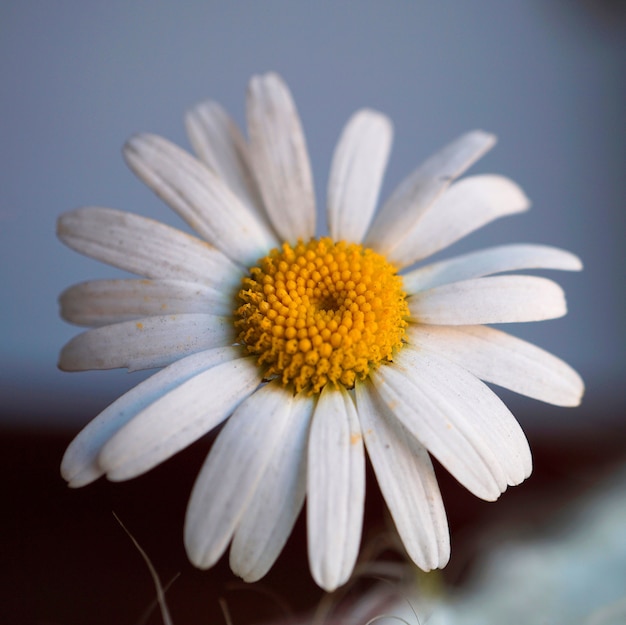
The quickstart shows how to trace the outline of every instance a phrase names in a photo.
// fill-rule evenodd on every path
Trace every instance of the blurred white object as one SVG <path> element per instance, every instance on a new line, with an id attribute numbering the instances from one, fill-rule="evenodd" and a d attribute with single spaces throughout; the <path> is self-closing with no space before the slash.
<path id="1" fill-rule="evenodd" d="M 510 543 L 495 550 L 478 566 L 475 580 L 456 595 L 450 595 L 426 609 L 423 596 L 410 597 L 411 607 L 405 602 L 388 611 L 389 617 L 376 622 L 380 624 L 404 621 L 417 624 L 415 613 L 419 616 L 419 625 L 562 625 L 623 625 L 626 621 L 626 478 L 626 469 L 615 472 L 603 485 L 564 510 L 549 531 L 531 541 Z"/>

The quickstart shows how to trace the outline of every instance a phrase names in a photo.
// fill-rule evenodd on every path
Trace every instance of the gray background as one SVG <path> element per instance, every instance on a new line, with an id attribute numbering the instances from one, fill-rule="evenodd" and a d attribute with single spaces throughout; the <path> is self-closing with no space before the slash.
<path id="1" fill-rule="evenodd" d="M 275 69 L 286 78 L 298 103 L 312 157 L 319 207 L 323 207 L 329 163 L 337 136 L 349 115 L 362 105 L 377 108 L 393 118 L 396 134 L 383 197 L 426 156 L 467 129 L 480 128 L 495 132 L 501 141 L 473 170 L 503 173 L 519 182 L 533 201 L 532 211 L 493 224 L 452 248 L 451 253 L 504 242 L 535 242 L 557 245 L 579 253 L 585 264 L 585 273 L 553 275 L 566 289 L 571 312 L 565 319 L 514 328 L 515 332 L 562 356 L 582 373 L 588 385 L 586 403 L 578 410 L 544 409 L 534 402 L 523 403 L 522 418 L 529 426 L 566 428 L 583 420 L 616 418 L 623 402 L 624 356 L 624 127 L 624 20 L 611 3 L 474 1 L 246 2 L 33 1 L 0 3 L 0 399 L 4 424 L 75 428 L 144 375 L 118 371 L 68 374 L 56 371 L 57 350 L 78 331 L 58 318 L 56 298 L 62 289 L 80 280 L 118 275 L 114 270 L 66 250 L 54 237 L 57 214 L 84 204 L 111 206 L 149 215 L 177 226 L 180 222 L 126 168 L 119 153 L 124 140 L 137 131 L 154 131 L 188 147 L 181 118 L 186 108 L 207 97 L 219 100 L 242 124 L 246 83 L 251 74 Z"/>

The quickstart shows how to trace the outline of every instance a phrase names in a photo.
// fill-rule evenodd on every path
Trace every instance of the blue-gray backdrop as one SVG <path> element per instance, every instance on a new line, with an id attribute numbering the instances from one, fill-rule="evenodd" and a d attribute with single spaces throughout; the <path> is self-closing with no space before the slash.
<path id="1" fill-rule="evenodd" d="M 383 196 L 428 154 L 467 129 L 483 128 L 497 133 L 500 143 L 473 171 L 497 171 L 518 180 L 534 203 L 531 212 L 493 224 L 455 247 L 454 252 L 497 243 L 524 241 L 558 245 L 579 253 L 586 265 L 585 273 L 556 276 L 567 290 L 571 313 L 564 319 L 516 328 L 520 336 L 533 340 L 568 360 L 582 373 L 588 383 L 587 410 L 551 413 L 551 425 L 566 428 L 580 416 L 611 414 L 623 403 L 625 298 L 624 183 L 624 19 L 612 11 L 619 3 L 560 1 L 503 2 L 496 0 L 418 2 L 405 0 L 344 2 L 281 0 L 227 2 L 222 1 L 25 1 L 0 3 L 0 398 L 4 423 L 77 427 L 144 374 L 117 372 L 62 374 L 55 369 L 58 348 L 78 331 L 58 319 L 56 297 L 65 286 L 85 279 L 117 275 L 113 270 L 72 253 L 55 240 L 55 219 L 61 211 L 87 204 L 105 205 L 148 214 L 177 226 L 177 218 L 126 169 L 119 152 L 125 138 L 138 131 L 154 131 L 187 146 L 181 118 L 185 108 L 208 96 L 219 100 L 243 123 L 245 86 L 251 74 L 275 69 L 287 79 L 298 103 L 312 156 L 319 205 L 323 207 L 329 162 L 338 133 L 351 112 L 364 105 L 380 109 L 394 120 L 396 135 Z M 533 408 L 528 403 L 523 418 L 533 423 Z"/>

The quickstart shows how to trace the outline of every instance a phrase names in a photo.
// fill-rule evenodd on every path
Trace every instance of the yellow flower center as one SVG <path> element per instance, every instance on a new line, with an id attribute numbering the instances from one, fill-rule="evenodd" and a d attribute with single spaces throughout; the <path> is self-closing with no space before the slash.
<path id="1" fill-rule="evenodd" d="M 303 390 L 316 394 L 329 382 L 340 383 L 349 388 L 382 363 L 391 361 L 394 350 L 402 346 L 408 314 L 408 308 L 401 278 L 394 267 L 384 257 L 361 245 L 321 238 L 292 246 L 286 243 L 259 260 L 242 282 L 242 287 L 237 296 L 238 307 L 235 312 L 235 325 L 239 333 L 238 340 L 250 354 L 256 355 L 267 379 L 280 378 L 285 385 L 293 384 L 297 393 Z"/>

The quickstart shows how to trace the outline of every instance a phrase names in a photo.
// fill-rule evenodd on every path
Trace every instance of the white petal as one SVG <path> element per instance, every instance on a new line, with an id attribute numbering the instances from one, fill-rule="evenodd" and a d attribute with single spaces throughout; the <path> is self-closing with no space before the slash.
<path id="1" fill-rule="evenodd" d="M 376 216 L 366 240 L 368 246 L 387 256 L 420 218 L 425 210 L 443 193 L 454 179 L 459 176 L 495 144 L 496 136 L 477 130 L 463 135 L 431 157 L 402 182 Z"/>
<path id="2" fill-rule="evenodd" d="M 368 228 L 376 208 L 381 186 L 389 155 L 393 133 L 392 124 L 386 116 L 371 110 L 361 110 L 353 115 L 344 129 L 335 151 L 330 172 L 327 206 L 329 233 L 334 240 L 346 240 L 352 242 L 361 242 Z"/>
<path id="3" fill-rule="evenodd" d="M 411 294 L 430 288 L 442 285 L 504 272 L 532 269 L 546 269 L 572 271 L 582 270 L 582 264 L 579 258 L 570 252 L 554 247 L 531 244 L 512 244 L 493 247 L 424 266 L 403 275 L 404 291 Z"/>
<path id="4" fill-rule="evenodd" d="M 61 351 L 59 362 L 59 368 L 66 371 L 74 371 L 96 369 L 108 369 L 126 367 L 131 371 L 150 368 L 162 367 L 191 354 L 209 349 L 233 344 L 235 336 L 231 318 L 205 314 L 184 314 L 148 317 L 133 321 L 122 322 L 83 332 L 68 342 Z"/>
<path id="5" fill-rule="evenodd" d="M 277 244 L 275 237 L 255 214 L 247 208 L 216 174 L 189 153 L 163 138 L 155 135 L 144 134 L 133 137 L 125 146 L 124 155 L 130 168 L 158 195 L 174 209 L 194 230 L 229 257 L 247 266 Z"/>
<path id="6" fill-rule="evenodd" d="M 293 243 L 299 238 L 308 239 L 315 235 L 315 202 L 311 168 L 304 135 L 299 117 L 289 89 L 278 75 L 271 73 L 261 76 L 255 76 L 251 79 L 248 92 L 247 111 L 252 166 L 269 216 L 275 229 L 283 240 Z"/>
<path id="7" fill-rule="evenodd" d="M 229 292 L 239 284 L 242 270 L 219 251 L 205 242 L 176 229 L 148 218 L 109 208 L 85 207 L 62 214 L 57 223 L 57 236 L 69 247 L 81 253 L 124 270 L 150 278 L 183 280 L 205 284 L 222 291 Z"/>
<path id="8" fill-rule="evenodd" d="M 190 356 L 176 362 L 142 382 L 120 397 L 94 419 L 79 433 L 68 447 L 64 455 L 61 466 L 61 473 L 71 487 L 80 487 L 93 481 L 106 473 L 97 462 L 97 457 L 106 442 L 138 413 L 158 399 L 194 376 L 210 368 L 237 357 L 240 351 L 236 348 L 219 348 Z"/>
<path id="9" fill-rule="evenodd" d="M 527 342 L 495 329 L 483 326 L 432 326 L 411 324 L 408 329 L 411 344 L 437 353 L 455 362 L 485 381 L 499 385 L 524 395 L 560 406 L 579 406 L 584 390 L 584 383 L 578 374 L 566 363 L 549 353 Z"/>
<path id="10" fill-rule="evenodd" d="M 328 384 L 320 395 L 312 423 L 308 450 L 307 501 L 308 550 L 311 573 L 317 584 L 329 593 L 347 581 L 353 569 L 358 553 L 361 536 L 365 489 L 364 458 L 362 437 L 353 400 L 344 387 L 333 388 Z"/>
<path id="11" fill-rule="evenodd" d="M 246 397 L 251 394 L 261 381 L 259 369 L 254 360 L 248 357 L 225 362 L 199 374 L 175 388 L 140 412 L 105 444 L 97 460 L 113 482 L 130 479 L 150 470 L 202 436 L 227 418 Z"/>
<path id="12" fill-rule="evenodd" d="M 566 314 L 567 310 L 563 291 L 557 284 L 550 280 L 541 277 L 515 275 L 488 277 L 448 284 L 423 291 L 407 298 L 412 322 L 441 325 L 465 325 L 522 322 L 536 321 L 560 317 Z"/>
<path id="13" fill-rule="evenodd" d="M 209 568 L 220 558 L 231 538 L 237 524 L 274 454 L 281 454 L 279 443 L 283 440 L 282 433 L 287 426 L 294 396 L 279 385 L 269 384 L 256 392 L 238 407 L 219 434 L 199 474 L 192 491 L 188 506 L 185 524 L 185 544 L 189 558 L 199 568 Z"/>
<path id="14" fill-rule="evenodd" d="M 219 104 L 213 101 L 207 101 L 198 105 L 188 112 L 185 119 L 187 131 L 191 144 L 201 160 L 218 175 L 246 206 L 262 219 L 266 219 L 265 213 L 259 209 L 263 204 L 249 164 L 247 143 L 233 120 Z"/>
<path id="15" fill-rule="evenodd" d="M 296 395 L 287 423 L 276 446 L 282 451 L 273 454 L 252 498 L 248 504 L 233 538 L 230 554 L 230 565 L 233 571 L 247 582 L 253 582 L 263 577 L 275 562 L 290 534 L 303 505 L 306 492 L 306 451 L 309 428 L 314 401 L 304 394 Z"/>
<path id="16" fill-rule="evenodd" d="M 527 210 L 531 203 L 517 184 L 505 177 L 494 175 L 479 175 L 465 178 L 451 185 L 429 208 L 389 253 L 387 257 L 389 261 L 401 267 L 408 266 L 445 248 L 467 235 L 498 218 Z"/>
<path id="17" fill-rule="evenodd" d="M 376 392 L 370 380 L 356 385 L 357 408 L 366 447 L 380 487 L 406 551 L 414 562 L 425 571 L 444 567 L 450 557 L 450 544 L 447 520 L 438 484 L 428 452 L 389 411 Z"/>
<path id="18" fill-rule="evenodd" d="M 493 501 L 510 485 L 518 484 L 530 474 L 531 468 L 530 450 L 521 428 L 507 408 L 488 387 L 462 368 L 423 349 L 418 351 L 406 346 L 397 356 L 393 364 L 381 367 L 372 375 L 375 387 L 388 407 L 405 426 L 439 461 L 457 480 L 478 497 Z"/>
<path id="19" fill-rule="evenodd" d="M 209 312 L 215 315 L 227 315 L 233 311 L 232 294 L 222 292 L 203 284 L 174 280 L 129 280 L 98 280 L 81 283 L 68 288 L 60 295 L 61 316 L 66 320 L 77 325 L 92 326 L 102 326 L 154 315 Z"/>

